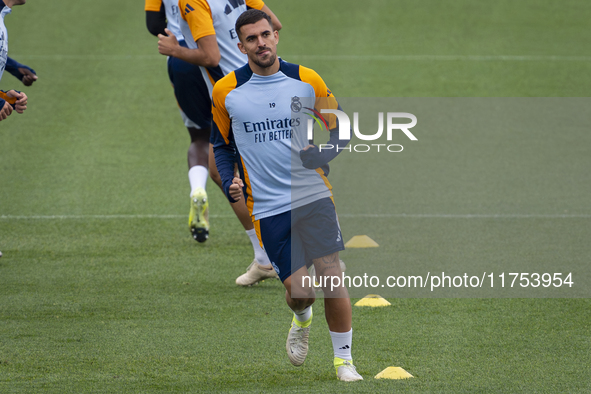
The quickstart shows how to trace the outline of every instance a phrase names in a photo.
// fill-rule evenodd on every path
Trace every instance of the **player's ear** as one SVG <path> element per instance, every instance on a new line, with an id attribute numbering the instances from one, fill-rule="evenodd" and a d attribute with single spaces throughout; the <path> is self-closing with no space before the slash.
<path id="1" fill-rule="evenodd" d="M 275 30 L 274 29 L 275 43 L 276 44 L 280 43 L 279 42 L 279 31 Z"/>
<path id="2" fill-rule="evenodd" d="M 237 44 L 239 49 L 243 54 L 247 54 L 247 52 L 243 45 L 241 41 L 240 40 Z"/>

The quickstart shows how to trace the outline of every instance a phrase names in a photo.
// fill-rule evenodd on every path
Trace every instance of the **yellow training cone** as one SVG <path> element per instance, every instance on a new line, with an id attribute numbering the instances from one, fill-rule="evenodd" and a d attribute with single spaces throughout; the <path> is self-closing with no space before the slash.
<path id="1" fill-rule="evenodd" d="M 345 244 L 346 249 L 347 248 L 362 248 L 377 247 L 379 246 L 376 242 L 366 235 L 358 235 L 353 237 Z"/>
<path id="2" fill-rule="evenodd" d="M 398 367 L 389 367 L 384 370 L 376 375 L 374 379 L 404 379 L 411 378 L 414 376 L 412 375 L 402 368 Z"/>
<path id="3" fill-rule="evenodd" d="M 358 306 L 380 307 L 392 305 L 388 301 L 381 297 L 381 296 L 373 294 L 371 294 L 366 296 L 353 305 Z"/>

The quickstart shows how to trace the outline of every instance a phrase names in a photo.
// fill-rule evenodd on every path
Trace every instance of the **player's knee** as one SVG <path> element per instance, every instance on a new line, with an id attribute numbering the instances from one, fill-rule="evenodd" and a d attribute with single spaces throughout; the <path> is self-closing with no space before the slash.
<path id="1" fill-rule="evenodd" d="M 298 282 L 300 281 L 296 280 L 292 282 L 291 289 L 288 289 L 290 297 L 294 300 L 297 300 L 298 303 L 302 305 L 302 309 L 308 306 L 313 304 L 315 300 L 315 294 L 314 289 L 306 284 L 304 279 L 302 284 Z"/>
<path id="2" fill-rule="evenodd" d="M 194 127 L 187 127 L 188 130 L 190 135 L 191 141 L 193 143 L 197 142 L 198 143 L 204 143 L 209 144 L 210 130 L 212 129 L 208 128 L 204 128 L 198 129 Z"/>
<path id="3" fill-rule="evenodd" d="M 315 299 L 314 297 L 312 298 L 292 298 L 293 305 L 292 306 L 292 310 L 297 311 L 295 312 L 301 311 L 310 306 L 314 303 Z"/>

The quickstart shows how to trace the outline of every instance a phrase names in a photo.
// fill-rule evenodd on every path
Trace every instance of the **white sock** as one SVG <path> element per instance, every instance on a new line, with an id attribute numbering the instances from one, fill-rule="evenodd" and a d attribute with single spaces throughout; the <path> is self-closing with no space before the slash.
<path id="1" fill-rule="evenodd" d="M 303 323 L 304 323 L 309 320 L 312 316 L 312 307 L 311 305 L 307 307 L 304 310 L 297 312 L 294 311 L 294 315 L 297 321 Z"/>
<path id="2" fill-rule="evenodd" d="M 203 166 L 194 166 L 190 168 L 188 175 L 191 188 L 191 196 L 196 188 L 201 188 L 205 189 L 207 180 L 209 173 L 208 169 Z"/>
<path id="3" fill-rule="evenodd" d="M 264 267 L 269 268 L 271 265 L 270 261 L 265 251 L 261 247 L 258 238 L 256 234 L 256 230 L 254 228 L 250 230 L 246 230 L 246 234 L 248 235 L 251 242 L 254 250 L 255 258 L 260 265 Z"/>
<path id="4" fill-rule="evenodd" d="M 352 342 L 352 328 L 349 332 L 340 333 L 329 331 L 331 336 L 333 346 L 334 356 L 346 360 L 352 360 L 351 352 Z"/>

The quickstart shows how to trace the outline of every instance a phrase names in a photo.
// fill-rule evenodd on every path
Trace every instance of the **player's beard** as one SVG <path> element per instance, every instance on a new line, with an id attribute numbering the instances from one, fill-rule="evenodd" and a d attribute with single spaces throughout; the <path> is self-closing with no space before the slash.
<path id="1" fill-rule="evenodd" d="M 273 54 L 271 54 L 267 60 L 261 60 L 258 58 L 253 59 L 254 63 L 258 66 L 262 68 L 267 68 L 273 66 L 277 58 L 277 56 L 274 52 Z"/>

